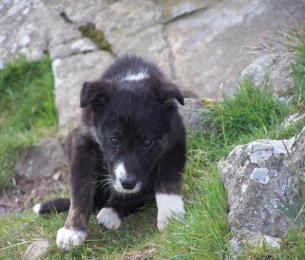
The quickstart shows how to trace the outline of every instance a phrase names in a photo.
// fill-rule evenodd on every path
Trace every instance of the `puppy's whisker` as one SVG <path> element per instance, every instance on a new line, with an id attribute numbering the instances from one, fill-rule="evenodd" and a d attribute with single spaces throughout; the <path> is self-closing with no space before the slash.
<path id="1" fill-rule="evenodd" d="M 96 188 L 100 188 L 101 189 L 105 187 L 110 186 L 112 182 L 112 179 L 103 179 L 105 180 L 98 181 L 97 184 Z"/>

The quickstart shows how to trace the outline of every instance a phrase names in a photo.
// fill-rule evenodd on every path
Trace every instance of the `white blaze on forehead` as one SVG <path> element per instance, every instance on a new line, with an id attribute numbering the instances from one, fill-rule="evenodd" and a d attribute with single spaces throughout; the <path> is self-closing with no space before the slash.
<path id="1" fill-rule="evenodd" d="M 126 74 L 122 80 L 125 81 L 139 81 L 145 79 L 149 77 L 149 75 L 146 70 L 142 69 L 144 70 L 141 70 L 137 72 L 130 72 Z"/>
<path id="2" fill-rule="evenodd" d="M 157 222 L 158 229 L 161 231 L 164 230 L 165 227 L 171 218 L 177 218 L 182 219 L 184 215 L 184 204 L 183 200 L 182 195 L 176 194 L 156 193 L 156 199 L 158 211 Z"/>

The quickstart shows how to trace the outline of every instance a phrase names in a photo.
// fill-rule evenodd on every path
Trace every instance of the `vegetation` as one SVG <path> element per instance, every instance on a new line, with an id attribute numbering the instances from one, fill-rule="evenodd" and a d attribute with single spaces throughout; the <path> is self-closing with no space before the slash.
<path id="1" fill-rule="evenodd" d="M 35 143 L 40 137 L 44 136 L 52 130 L 56 130 L 57 119 L 53 91 L 53 80 L 49 58 L 45 57 L 42 61 L 33 62 L 29 62 L 24 59 L 8 64 L 5 69 L 0 70 L 0 166 L 0 192 L 3 189 L 12 185 L 13 172 L 12 168 L 19 150 Z"/>
<path id="2" fill-rule="evenodd" d="M 0 219 L 0 255 L 3 259 L 20 258 L 25 249 L 33 240 L 42 239 L 49 239 L 53 244 L 44 259 L 122 259 L 136 255 L 148 256 L 151 251 L 156 259 L 224 259 L 228 251 L 228 242 L 230 238 L 230 232 L 226 221 L 227 213 L 227 201 L 226 194 L 219 176 L 217 164 L 221 157 L 227 155 L 237 144 L 246 143 L 261 138 L 288 138 L 300 132 L 304 125 L 305 121 L 301 122 L 286 129 L 282 129 L 281 122 L 289 113 L 302 109 L 305 92 L 305 48 L 300 47 L 292 70 L 295 87 L 293 100 L 288 104 L 281 103 L 267 90 L 261 90 L 255 87 L 249 79 L 242 80 L 236 95 L 232 97 L 225 97 L 224 101 L 214 107 L 208 120 L 214 130 L 206 133 L 188 133 L 188 161 L 185 171 L 185 183 L 184 190 L 187 214 L 184 223 L 172 222 L 164 235 L 156 231 L 156 209 L 154 205 L 149 205 L 142 211 L 128 218 L 118 231 L 108 231 L 98 225 L 94 215 L 90 218 L 90 238 L 84 245 L 67 253 L 60 252 L 55 246 L 56 231 L 63 226 L 66 214 L 54 214 L 42 218 L 36 216 L 30 211 L 20 214 L 11 215 Z M 16 120 L 10 119 L 15 112 L 6 112 L 5 122 L 12 122 L 9 127 L 4 127 L 3 133 L 12 134 L 18 142 L 12 145 L 12 150 L 33 141 L 19 129 L 28 129 L 24 132 L 35 132 L 42 127 L 56 125 L 55 111 L 51 95 L 47 102 L 51 111 L 48 115 L 42 104 L 37 114 L 46 116 L 41 118 L 36 115 L 30 123 L 28 117 L 33 115 L 27 108 L 38 102 L 34 98 L 28 101 L 23 111 L 27 112 Z M 305 220 L 304 215 L 300 214 L 300 227 L 292 227 L 285 237 L 281 249 L 269 249 L 265 247 L 249 248 L 245 253 L 245 258 L 260 259 L 304 259 L 305 236 L 304 227 Z M 34 63 L 45 68 L 38 71 L 48 74 L 49 62 L 46 58 L 42 63 Z M 19 76 L 5 82 L 17 81 L 23 83 L 24 74 L 20 72 Z M 11 87 L 9 97 L 16 95 Z M 51 80 L 51 76 L 40 75 L 39 79 L 46 77 Z M 1 96 L 0 103 L 0 108 L 4 107 Z M 33 65 L 23 61 L 19 64 Z M 6 83 L 1 83 L 1 91 Z M 26 122 L 22 122 L 22 118 L 27 118 Z M 5 97 L 6 102 L 12 100 Z M 19 69 L 18 64 L 13 65 Z"/>

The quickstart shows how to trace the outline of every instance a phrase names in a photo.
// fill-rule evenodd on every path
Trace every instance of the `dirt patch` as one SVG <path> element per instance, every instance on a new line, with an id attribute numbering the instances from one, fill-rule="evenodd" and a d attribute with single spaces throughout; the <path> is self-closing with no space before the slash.
<path id="1" fill-rule="evenodd" d="M 15 212 L 20 212 L 24 210 L 32 207 L 35 203 L 48 200 L 49 199 L 67 194 L 68 188 L 68 175 L 66 171 L 60 170 L 50 177 L 36 177 L 30 178 L 23 176 L 16 176 L 15 180 L 16 182 L 15 188 L 4 192 L 0 196 L 0 217 Z"/>

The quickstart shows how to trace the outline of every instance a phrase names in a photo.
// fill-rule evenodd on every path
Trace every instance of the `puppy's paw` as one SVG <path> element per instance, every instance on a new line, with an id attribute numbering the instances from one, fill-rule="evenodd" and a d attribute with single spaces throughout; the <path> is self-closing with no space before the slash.
<path id="1" fill-rule="evenodd" d="M 38 215 L 42 214 L 41 213 L 42 204 L 40 203 L 36 204 L 35 204 L 33 208 L 33 211 Z"/>
<path id="2" fill-rule="evenodd" d="M 72 229 L 68 229 L 64 227 L 57 231 L 57 234 L 56 243 L 58 247 L 64 250 L 69 250 L 71 247 L 76 246 L 82 245 L 87 236 L 87 234 L 85 231 L 81 231 Z"/>
<path id="3" fill-rule="evenodd" d="M 117 230 L 121 225 L 121 221 L 118 214 L 117 213 L 113 208 L 102 208 L 98 214 L 97 217 L 98 223 L 103 225 L 108 229 L 113 230 Z"/>
<path id="4" fill-rule="evenodd" d="M 183 219 L 184 215 L 184 205 L 183 200 L 181 195 L 173 194 L 167 194 L 157 193 L 156 196 L 156 200 L 158 209 L 157 224 L 158 229 L 162 232 L 165 228 L 169 221 L 174 218 L 179 219 Z"/>

